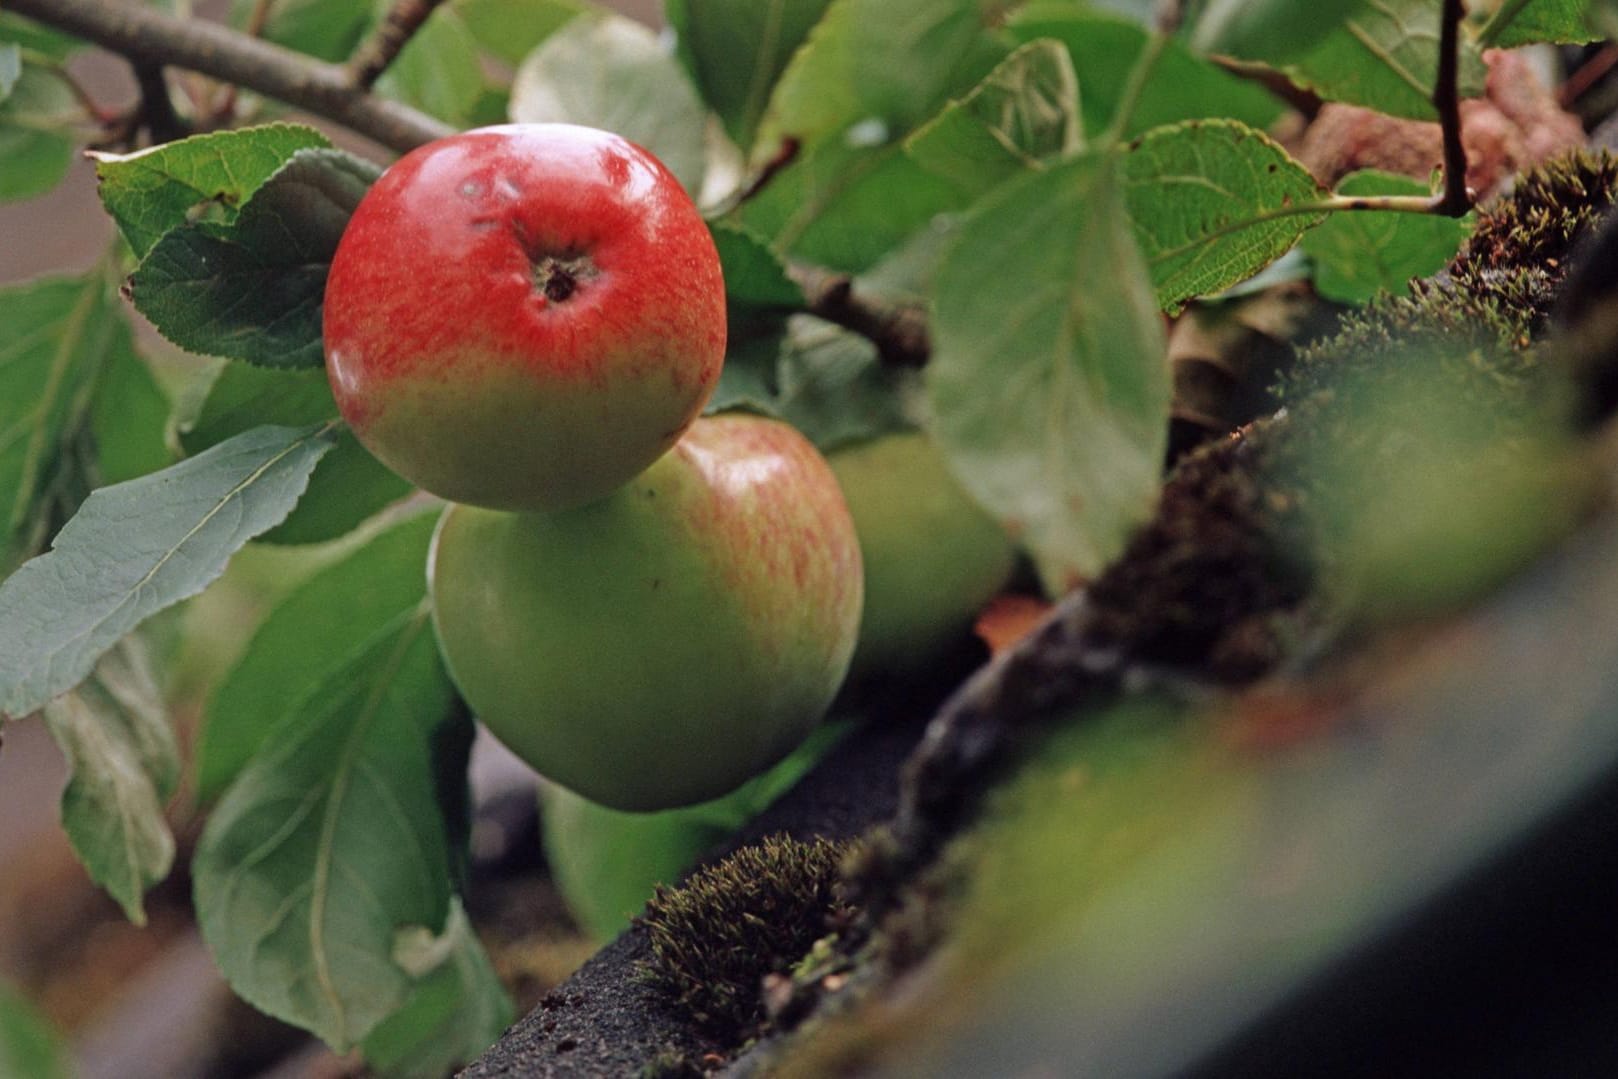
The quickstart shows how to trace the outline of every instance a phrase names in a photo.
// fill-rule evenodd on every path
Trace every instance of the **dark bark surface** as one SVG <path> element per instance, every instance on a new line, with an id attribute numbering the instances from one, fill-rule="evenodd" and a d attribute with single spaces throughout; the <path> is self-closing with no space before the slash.
<path id="1" fill-rule="evenodd" d="M 634 1075 L 665 1052 L 695 1059 L 714 1047 L 705 1044 L 686 1022 L 640 980 L 637 967 L 651 954 L 646 932 L 634 926 L 600 951 L 532 1012 L 518 1022 L 481 1059 L 461 1073 L 467 1079 L 493 1079 L 500 1076 Z M 916 711 L 911 719 L 870 725 L 842 742 L 792 789 L 705 861 L 710 862 L 768 835 L 784 833 L 796 839 L 853 837 L 893 815 L 898 804 L 900 767 L 922 733 L 924 711 Z"/>

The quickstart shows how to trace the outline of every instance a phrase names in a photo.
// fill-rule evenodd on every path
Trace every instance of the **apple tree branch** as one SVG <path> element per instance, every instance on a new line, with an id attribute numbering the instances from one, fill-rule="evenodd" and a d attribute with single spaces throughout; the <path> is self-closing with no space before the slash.
<path id="1" fill-rule="evenodd" d="M 391 149 L 403 152 L 452 133 L 452 127 L 405 105 L 371 95 L 354 84 L 347 69 L 257 39 L 210 21 L 176 19 L 149 7 L 119 0 L 7 0 L 6 9 L 89 41 L 141 65 L 170 66 L 193 71 L 237 85 L 336 122 Z"/>
<path id="2" fill-rule="evenodd" d="M 348 68 L 354 88 L 368 91 L 437 7 L 444 0 L 395 0 L 373 34 L 357 46 L 348 62 Z"/>
<path id="3" fill-rule="evenodd" d="M 815 267 L 794 265 L 789 268 L 789 274 L 806 296 L 806 312 L 865 337 L 875 345 L 884 363 L 904 367 L 923 367 L 930 356 L 930 342 L 925 311 L 915 307 L 889 304 L 856 294 L 851 277 Z"/>

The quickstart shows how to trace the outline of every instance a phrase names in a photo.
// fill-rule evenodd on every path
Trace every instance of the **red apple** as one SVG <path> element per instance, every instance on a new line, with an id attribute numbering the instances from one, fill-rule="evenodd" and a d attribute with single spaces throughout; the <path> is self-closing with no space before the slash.
<path id="1" fill-rule="evenodd" d="M 716 382 L 726 345 L 724 283 L 712 238 L 697 210 L 672 174 L 648 152 L 611 133 L 561 123 L 490 127 L 453 136 L 414 150 L 389 168 L 361 200 L 340 241 L 326 285 L 323 319 L 328 374 L 343 417 L 366 448 L 410 482 L 448 499 L 500 509 L 560 509 L 598 498 L 623 485 L 669 449 L 699 412 Z"/>
<path id="2" fill-rule="evenodd" d="M 635 480 L 603 500 L 556 513 L 518 514 L 452 505 L 439 525 L 429 560 L 429 584 L 440 647 L 452 676 L 473 710 L 498 738 L 548 778 L 602 805 L 635 812 L 665 809 L 717 798 L 784 757 L 816 727 L 844 677 L 856 639 L 863 591 L 859 543 L 831 468 L 803 436 L 783 423 L 744 414 L 699 419 L 671 451 Z"/>

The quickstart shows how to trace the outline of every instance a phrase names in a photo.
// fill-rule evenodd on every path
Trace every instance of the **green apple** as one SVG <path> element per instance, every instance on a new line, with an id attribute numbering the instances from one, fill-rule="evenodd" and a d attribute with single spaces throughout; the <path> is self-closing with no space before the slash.
<path id="1" fill-rule="evenodd" d="M 541 787 L 541 822 L 547 864 L 572 913 L 597 940 L 606 941 L 628 926 L 631 917 L 641 910 L 657 884 L 672 884 L 702 855 L 713 849 L 787 791 L 848 731 L 848 723 L 821 725 L 802 746 L 772 768 L 720 798 L 686 807 L 648 813 L 630 813 L 598 805 L 560 786 L 546 784 Z"/>
<path id="2" fill-rule="evenodd" d="M 452 505 L 440 521 L 428 562 L 435 630 L 450 673 L 474 711 L 497 737 L 544 776 L 601 804 L 634 812 L 664 809 L 716 798 L 782 759 L 813 731 L 845 676 L 858 628 L 863 588 L 859 546 L 842 494 L 826 462 L 804 437 L 785 423 L 753 416 L 728 415 L 698 420 L 671 452 L 626 486 L 602 500 L 556 513 L 524 515 Z"/>
<path id="3" fill-rule="evenodd" d="M 1015 564 L 1016 550 L 1004 530 L 961 489 L 935 445 L 922 432 L 906 430 L 834 450 L 828 457 L 856 524 L 865 570 L 865 608 L 853 666 L 856 676 L 917 669 L 968 628 L 977 612 L 1004 586 Z"/>
<path id="4" fill-rule="evenodd" d="M 652 154 L 612 133 L 568 124 L 515 124 L 472 130 L 430 143 L 402 157 L 367 191 L 344 230 L 324 288 L 323 327 L 328 376 L 341 413 L 360 442 L 391 469 L 428 491 L 458 502 L 521 510 L 556 510 L 604 496 L 638 474 L 671 447 L 699 411 L 716 383 L 726 345 L 725 288 L 717 252 L 705 222 L 675 177 Z"/>

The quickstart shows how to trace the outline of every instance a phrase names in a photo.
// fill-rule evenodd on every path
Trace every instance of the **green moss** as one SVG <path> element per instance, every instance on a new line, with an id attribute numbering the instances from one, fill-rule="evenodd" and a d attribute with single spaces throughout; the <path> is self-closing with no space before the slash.
<path id="1" fill-rule="evenodd" d="M 703 1067 L 686 1054 L 674 1049 L 669 1049 L 660 1053 L 640 1069 L 636 1079 L 703 1079 L 706 1073 Z"/>
<path id="2" fill-rule="evenodd" d="M 1441 276 L 1414 284 L 1408 296 L 1381 298 L 1346 316 L 1335 333 L 1302 349 L 1275 392 L 1288 409 L 1288 422 L 1265 439 L 1271 461 L 1264 487 L 1284 492 L 1304 510 L 1310 534 L 1290 540 L 1322 590 L 1351 620 L 1413 617 L 1454 607 L 1488 590 L 1566 531 L 1579 517 L 1588 495 L 1568 436 L 1574 395 L 1561 345 L 1541 344 L 1576 248 L 1618 197 L 1618 158 L 1576 152 L 1522 175 L 1512 192 L 1483 209 L 1470 239 Z"/>
<path id="3" fill-rule="evenodd" d="M 1276 395 L 1289 405 L 1371 370 L 1396 368 L 1399 355 L 1423 354 L 1450 367 L 1458 391 L 1484 394 L 1497 402 L 1503 393 L 1527 400 L 1541 393 L 1539 365 L 1529 346 L 1544 330 L 1577 245 L 1618 197 L 1618 159 L 1607 153 L 1578 152 L 1558 158 L 1521 176 L 1512 191 L 1481 210 L 1472 236 L 1441 276 L 1415 285 L 1408 296 L 1382 298 L 1346 316 L 1335 333 L 1300 350 L 1295 366 L 1281 378 Z"/>
<path id="4" fill-rule="evenodd" d="M 1293 616 L 1308 597 L 1311 580 L 1307 564 L 1296 561 L 1293 539 L 1299 530 L 1296 501 L 1266 481 L 1272 473 L 1268 463 L 1277 436 L 1265 426 L 1256 437 L 1212 443 L 1184 458 L 1165 486 L 1154 518 L 1134 536 L 1124 555 L 1090 586 L 1090 636 L 1094 643 L 1123 649 L 1138 662 L 1197 670 L 1222 682 L 1241 683 L 1266 673 L 1285 652 Z"/>
<path id="5" fill-rule="evenodd" d="M 821 839 L 808 843 L 773 835 L 693 874 L 678 888 L 659 887 L 637 921 L 649 933 L 652 954 L 643 975 L 702 1031 L 724 1044 L 737 1045 L 759 1030 L 764 1018 L 759 986 L 766 974 L 788 972 L 846 909 L 837 896 L 840 866 L 850 844 Z"/>
<path id="6" fill-rule="evenodd" d="M 1136 964 L 1129 953 L 1138 947 L 1143 965 L 1162 958 L 1163 950 L 1141 944 L 1156 929 L 1194 924 L 1197 913 L 1173 880 L 1178 872 L 1203 872 L 1208 860 L 1175 838 L 1219 819 L 1247 821 L 1248 779 L 1229 746 L 1210 737 L 1211 725 L 1193 721 L 1184 704 L 1143 695 L 1097 709 L 1072 709 L 1056 719 L 1047 738 L 1031 749 L 1013 778 L 990 793 L 974 828 L 953 840 L 930 866 L 906 887 L 906 903 L 884 920 L 873 942 L 873 953 L 889 972 L 909 969 L 925 958 L 934 965 L 899 997 L 819 1014 L 772 1058 L 766 1073 L 784 1079 L 883 1072 L 883 1065 L 902 1062 L 920 1074 L 957 1074 L 920 1064 L 928 1047 L 994 1012 L 1008 979 L 1073 942 L 1072 928 L 1107 905 L 1112 890 L 1154 864 L 1166 867 L 1151 876 L 1163 884 L 1155 904 L 1127 913 L 1127 945 L 1095 947 L 1117 970 L 1129 973 Z"/>
<path id="7" fill-rule="evenodd" d="M 1578 151 L 1557 158 L 1520 176 L 1512 190 L 1489 206 L 1481 216 L 1470 240 L 1456 260 L 1456 267 L 1476 285 L 1482 285 L 1490 272 L 1544 268 L 1557 277 L 1580 238 L 1611 206 L 1618 191 L 1618 158 L 1607 152 Z"/>

